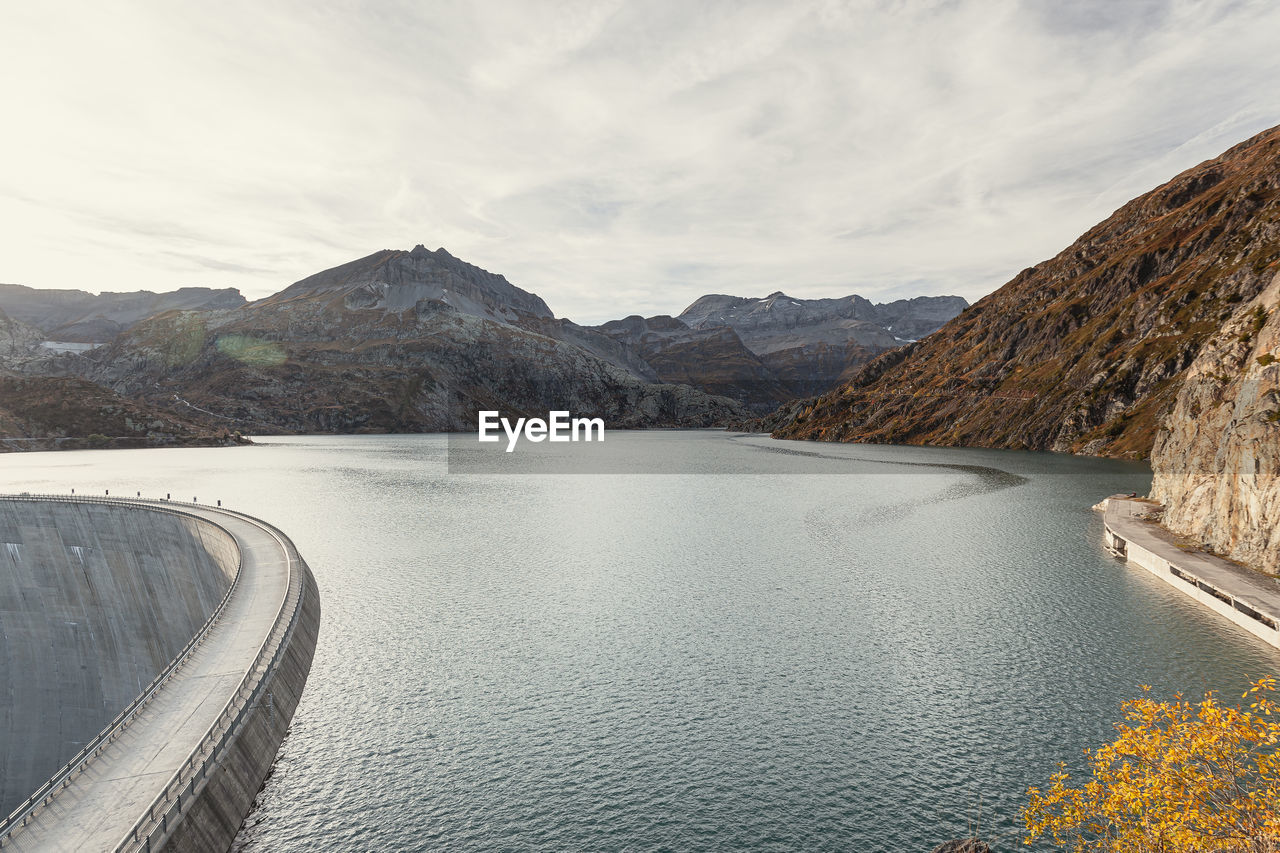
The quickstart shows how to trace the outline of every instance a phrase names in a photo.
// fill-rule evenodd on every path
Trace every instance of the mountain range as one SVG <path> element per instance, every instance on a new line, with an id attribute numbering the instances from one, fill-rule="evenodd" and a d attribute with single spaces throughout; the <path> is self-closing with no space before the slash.
<path id="1" fill-rule="evenodd" d="M 563 408 L 585 416 L 602 416 L 611 427 L 709 426 L 770 410 L 801 393 L 827 389 L 849 368 L 901 343 L 879 321 L 904 324 L 915 333 L 930 331 L 965 306 L 958 297 L 920 298 L 877 307 L 858 296 L 839 300 L 794 300 L 777 294 L 762 300 L 704 296 L 680 317 L 630 318 L 592 327 L 557 318 L 541 298 L 446 252 L 418 246 L 411 250 L 385 250 L 302 279 L 273 296 L 249 304 L 235 291 L 189 288 L 169 294 L 102 294 L 0 286 L 0 308 L 11 313 L 7 367 L 23 374 L 83 378 L 131 400 L 215 426 L 249 432 L 460 431 L 474 426 L 478 409 L 497 408 L 522 416 Z M 707 300 L 726 304 L 719 318 L 706 317 Z"/>

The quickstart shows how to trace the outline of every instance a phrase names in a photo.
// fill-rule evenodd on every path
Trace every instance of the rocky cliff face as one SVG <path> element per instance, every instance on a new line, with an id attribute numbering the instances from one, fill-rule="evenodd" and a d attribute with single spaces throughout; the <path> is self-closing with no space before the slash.
<path id="1" fill-rule="evenodd" d="M 1164 525 L 1215 551 L 1269 572 L 1280 572 L 1280 275 L 1254 299 L 1241 303 L 1199 352 L 1185 374 L 1171 414 L 1156 439 L 1152 459 L 1155 475 L 1151 496 L 1166 505 Z"/>
<path id="2" fill-rule="evenodd" d="M 1205 345 L 1271 282 L 1280 260 L 1280 129 L 1273 128 L 1128 203 L 1056 257 L 1024 271 L 927 338 L 881 356 L 856 371 L 845 385 L 823 396 L 789 405 L 771 419 L 780 437 L 1055 450 L 1145 458 L 1180 393 L 1186 373 Z"/>
<path id="3" fill-rule="evenodd" d="M 16 321 L 0 310 L 0 368 L 14 368 L 30 360 L 36 353 L 43 336 L 39 330 L 24 323 Z"/>
<path id="4" fill-rule="evenodd" d="M 93 294 L 78 290 L 37 289 L 14 284 L 0 284 L 0 308 L 14 318 L 41 330 L 47 340 L 64 342 L 105 343 L 140 320 L 172 310 L 215 310 L 239 307 L 246 302 L 238 290 L 191 287 L 160 294 L 147 291 Z"/>

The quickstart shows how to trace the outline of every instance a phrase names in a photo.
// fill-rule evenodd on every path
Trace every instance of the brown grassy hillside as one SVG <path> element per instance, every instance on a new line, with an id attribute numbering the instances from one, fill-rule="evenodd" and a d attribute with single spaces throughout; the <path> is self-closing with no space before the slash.
<path id="1" fill-rule="evenodd" d="M 860 369 L 846 385 L 821 397 L 791 404 L 771 417 L 778 437 L 830 440 L 1044 449 L 1145 458 L 1180 386 L 1184 372 L 1205 343 L 1242 303 L 1254 298 L 1275 273 L 1280 255 L 1280 128 L 1273 128 L 1126 204 L 1054 258 L 1026 270 L 924 340 L 886 354 Z"/>
<path id="2" fill-rule="evenodd" d="M 127 399 L 85 380 L 59 377 L 26 377 L 0 372 L 0 452 L 17 450 L 234 444 L 235 438 L 224 428 L 205 426 Z"/>

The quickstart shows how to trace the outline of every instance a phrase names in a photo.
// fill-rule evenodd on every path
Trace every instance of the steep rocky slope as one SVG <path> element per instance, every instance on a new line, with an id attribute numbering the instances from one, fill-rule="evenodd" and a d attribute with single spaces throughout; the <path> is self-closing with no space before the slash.
<path id="1" fill-rule="evenodd" d="M 844 386 L 821 397 L 789 405 L 771 418 L 779 437 L 1058 450 L 1116 456 L 1147 457 L 1182 388 L 1185 374 L 1206 344 L 1256 299 L 1276 272 L 1280 248 L 1280 129 L 1271 129 L 1128 203 L 1054 258 L 1022 272 L 928 338 L 881 356 L 859 369 Z"/>
<path id="2" fill-rule="evenodd" d="M 554 318 L 542 299 L 440 250 L 433 252 L 419 246 L 411 251 L 386 250 L 304 279 L 276 295 L 231 311 L 166 314 L 141 322 L 113 342 L 65 366 L 117 391 L 159 405 L 193 408 L 239 429 L 337 432 L 463 430 L 474 426 L 478 409 L 499 409 L 510 415 L 544 414 L 551 409 L 566 409 L 583 416 L 601 416 L 612 427 L 707 426 L 744 413 L 733 401 L 686 386 L 656 383 L 627 369 L 635 357 L 608 337 Z"/>
<path id="3" fill-rule="evenodd" d="M 1157 436 L 1152 461 L 1155 473 L 1151 496 L 1166 505 L 1164 522 L 1169 528 L 1207 545 L 1213 550 L 1271 572 L 1280 572 L 1280 275 L 1255 298 L 1241 304 L 1215 335 L 1204 345 L 1184 376 L 1172 413 Z"/>
<path id="4" fill-rule="evenodd" d="M 123 293 L 105 292 L 97 295 L 79 290 L 38 289 L 14 284 L 0 284 L 0 308 L 14 318 L 42 330 L 47 340 L 66 342 L 104 343 L 139 321 L 170 310 L 214 310 L 238 307 L 246 303 L 238 290 L 189 287 L 165 293 L 142 291 Z"/>

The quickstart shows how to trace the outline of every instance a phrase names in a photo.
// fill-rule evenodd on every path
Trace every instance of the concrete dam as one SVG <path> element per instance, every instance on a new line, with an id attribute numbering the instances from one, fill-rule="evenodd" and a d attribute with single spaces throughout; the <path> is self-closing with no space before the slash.
<path id="1" fill-rule="evenodd" d="M 285 534 L 258 519 L 218 508 L 160 501 L 0 495 L 0 743 L 0 814 L 9 815 L 0 829 L 0 850 L 225 851 L 231 844 L 270 769 L 303 690 L 315 648 L 320 618 L 319 592 L 309 569 Z"/>

